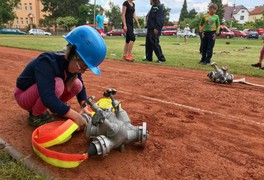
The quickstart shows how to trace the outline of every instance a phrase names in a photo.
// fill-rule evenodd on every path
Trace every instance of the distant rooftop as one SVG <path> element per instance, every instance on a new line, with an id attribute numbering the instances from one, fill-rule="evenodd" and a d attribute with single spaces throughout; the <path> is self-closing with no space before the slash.
<path id="1" fill-rule="evenodd" d="M 262 6 L 256 6 L 250 13 L 250 15 L 254 15 L 261 14 L 264 12 L 264 5 Z"/>

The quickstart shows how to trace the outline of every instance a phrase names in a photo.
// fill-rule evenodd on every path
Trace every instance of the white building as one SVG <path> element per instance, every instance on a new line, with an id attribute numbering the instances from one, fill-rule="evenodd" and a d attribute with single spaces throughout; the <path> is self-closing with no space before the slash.
<path id="1" fill-rule="evenodd" d="M 224 21 L 228 21 L 235 20 L 240 24 L 243 24 L 249 21 L 249 12 L 247 8 L 245 6 L 241 5 L 237 6 L 233 5 L 233 6 L 224 5 L 225 14 L 224 15 Z"/>

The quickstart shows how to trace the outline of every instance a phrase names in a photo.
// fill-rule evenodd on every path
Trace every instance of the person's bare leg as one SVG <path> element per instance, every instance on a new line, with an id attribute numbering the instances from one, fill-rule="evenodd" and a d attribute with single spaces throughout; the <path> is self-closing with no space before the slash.
<path id="1" fill-rule="evenodd" d="M 264 59 L 264 44 L 261 50 L 259 60 L 259 62 L 261 65 Z"/>
<path id="2" fill-rule="evenodd" d="M 132 51 L 134 43 L 133 41 L 130 41 L 128 45 L 128 50 L 127 48 L 128 55 L 132 54 Z"/>
<path id="3" fill-rule="evenodd" d="M 126 43 L 125 42 L 124 51 L 124 56 L 128 56 L 128 45 L 130 44 Z"/>
<path id="4" fill-rule="evenodd" d="M 264 44 L 261 50 L 259 59 L 258 63 L 254 64 L 253 64 L 250 66 L 261 68 L 263 60 L 264 60 Z M 263 70 L 263 67 L 262 68 Z"/>

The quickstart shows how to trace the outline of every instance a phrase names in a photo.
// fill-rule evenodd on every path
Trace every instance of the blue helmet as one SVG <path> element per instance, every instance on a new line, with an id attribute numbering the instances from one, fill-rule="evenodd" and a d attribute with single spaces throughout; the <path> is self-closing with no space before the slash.
<path id="1" fill-rule="evenodd" d="M 85 26 L 80 26 L 74 29 L 64 37 L 70 44 L 76 47 L 76 51 L 78 55 L 85 63 L 92 72 L 100 76 L 101 72 L 98 66 L 99 66 L 104 59 L 106 55 L 106 45 L 102 37 L 101 36 L 94 28 L 87 26 L 83 25 Z"/>

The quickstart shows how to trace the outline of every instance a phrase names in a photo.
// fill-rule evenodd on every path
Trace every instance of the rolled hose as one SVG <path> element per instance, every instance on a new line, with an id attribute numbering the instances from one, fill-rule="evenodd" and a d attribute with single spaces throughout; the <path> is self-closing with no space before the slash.
<path id="1" fill-rule="evenodd" d="M 45 124 L 41 126 L 34 130 L 32 134 L 32 146 L 34 151 L 41 159 L 47 163 L 51 164 L 51 165 L 63 168 L 72 168 L 76 167 L 81 164 L 84 160 L 88 159 L 89 156 L 87 152 L 83 154 L 71 154 L 58 152 L 51 150 L 47 149 L 47 148 L 55 145 L 62 144 L 69 140 L 71 138 L 72 134 L 78 127 L 78 125 L 71 120 L 69 119 L 66 121 L 57 121 Z M 92 150 L 91 153 L 93 152 Z"/>

